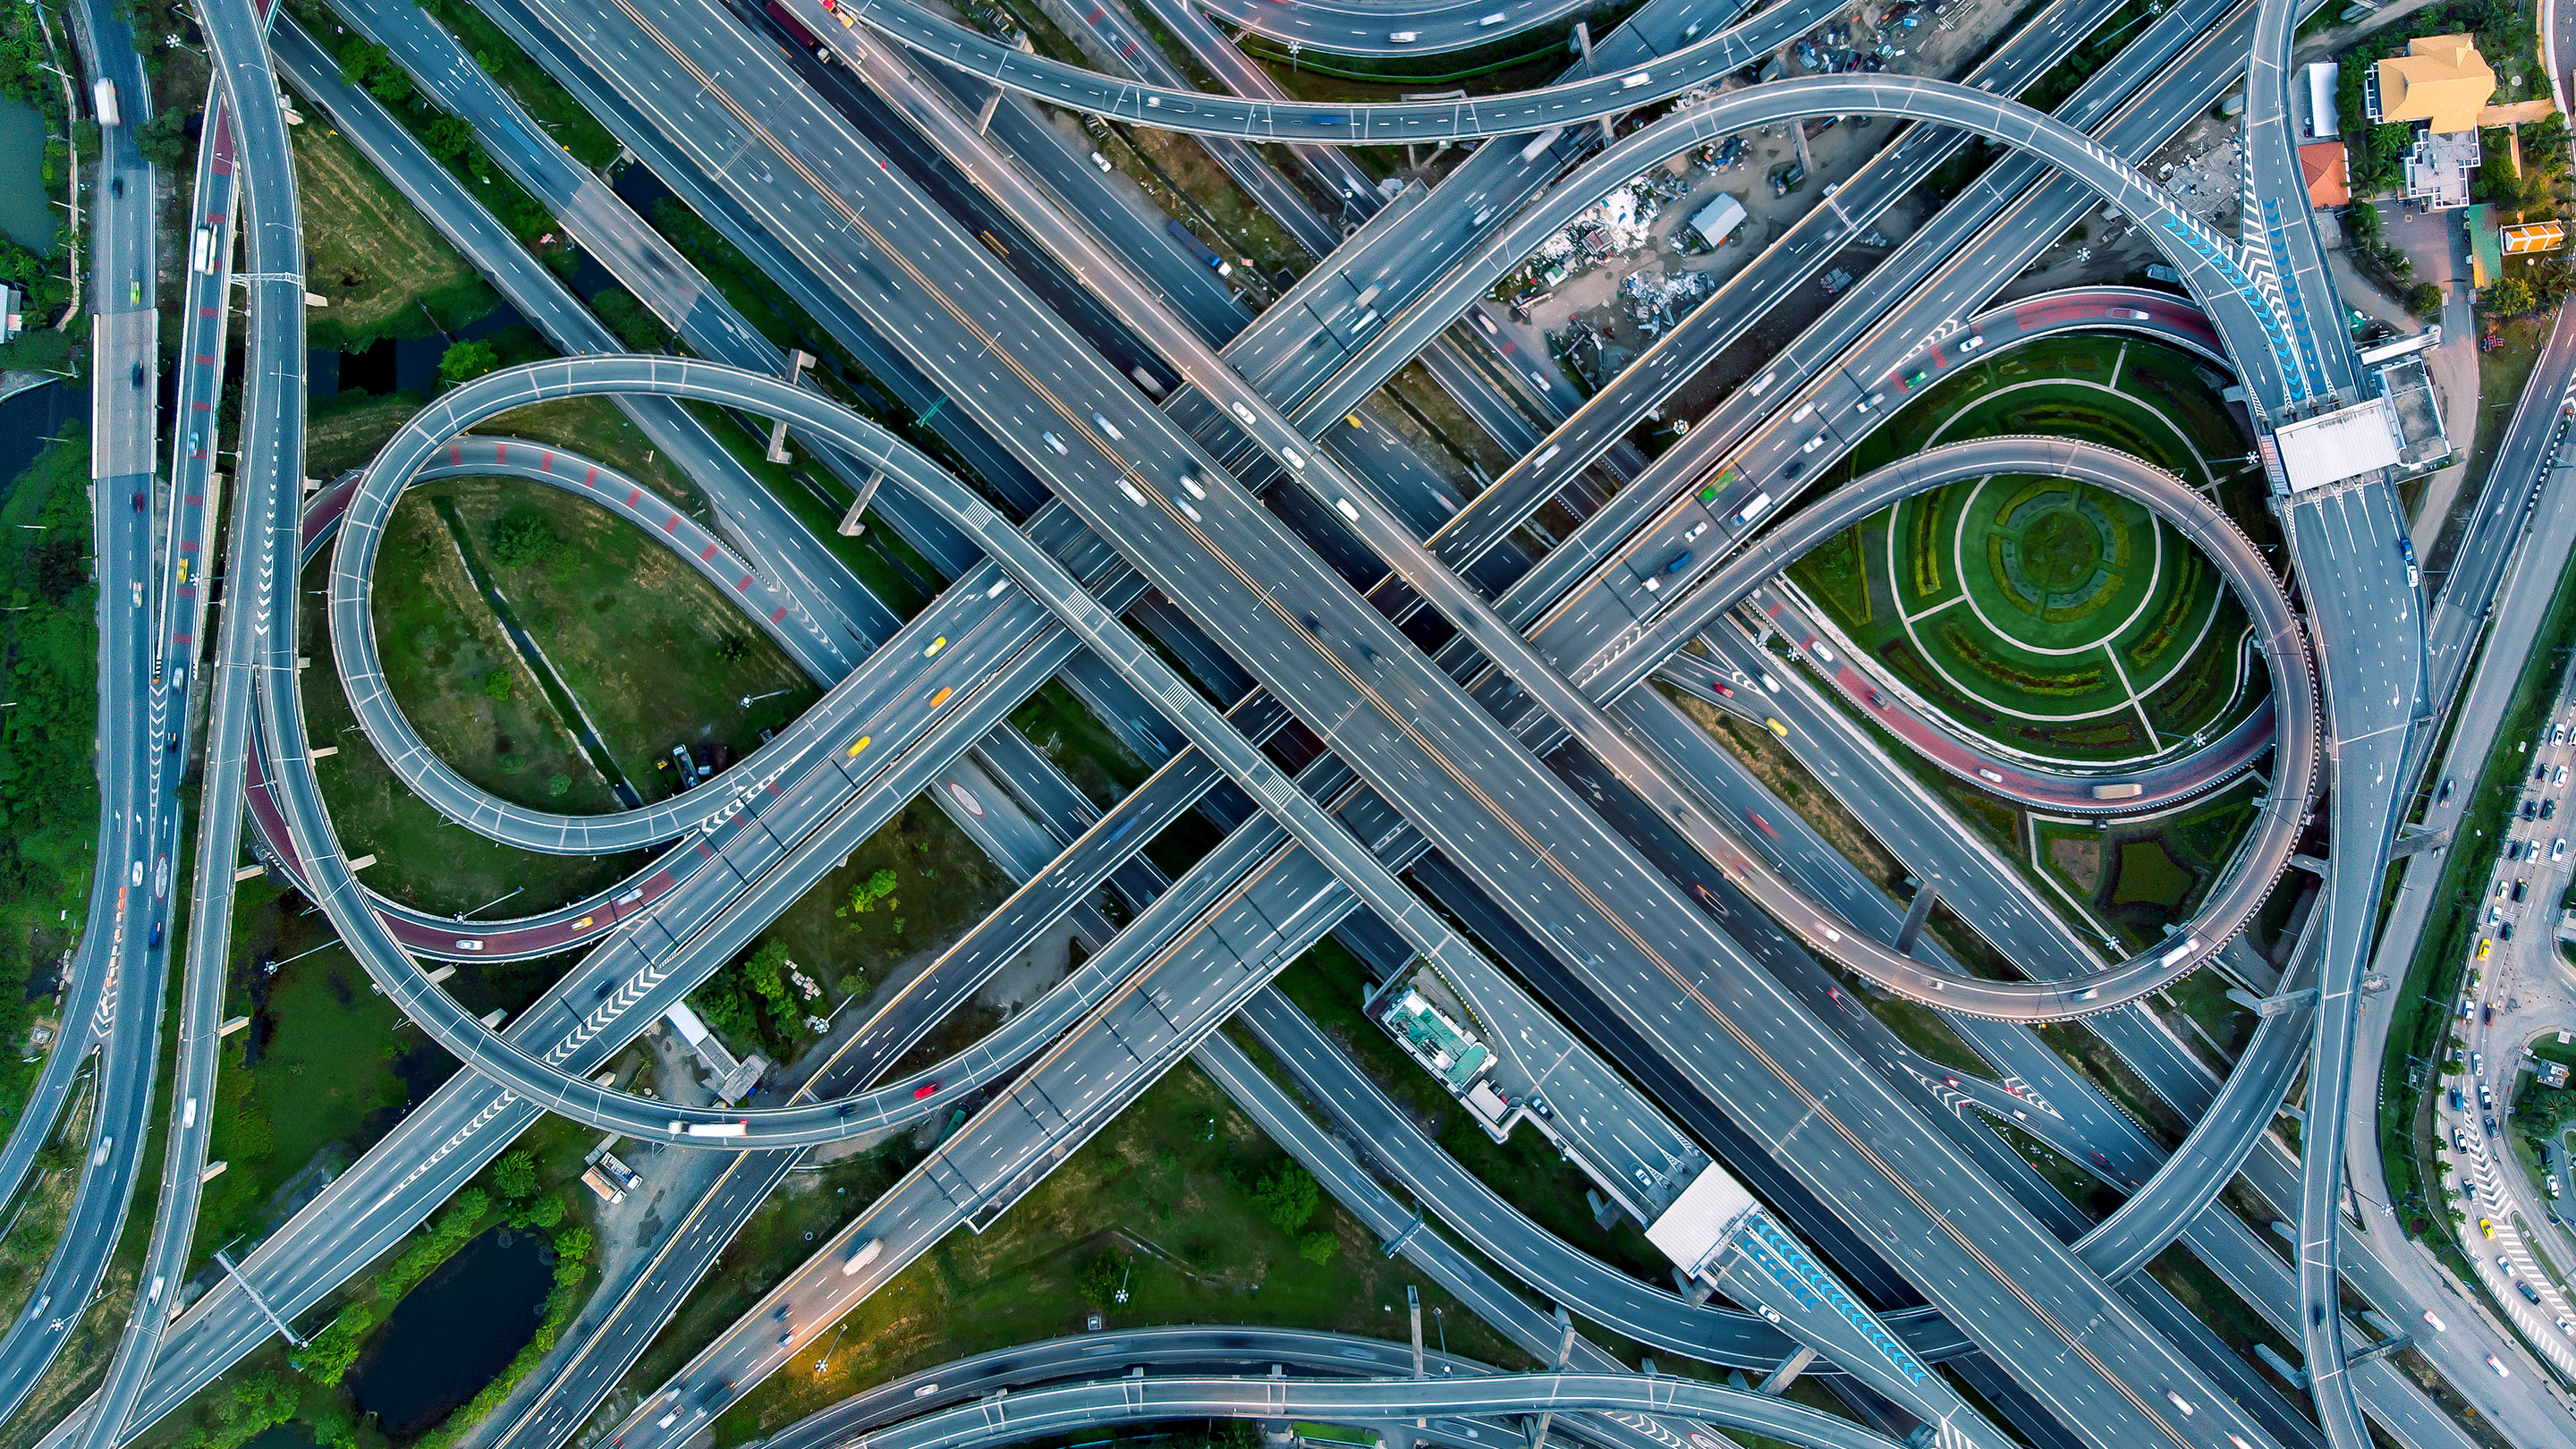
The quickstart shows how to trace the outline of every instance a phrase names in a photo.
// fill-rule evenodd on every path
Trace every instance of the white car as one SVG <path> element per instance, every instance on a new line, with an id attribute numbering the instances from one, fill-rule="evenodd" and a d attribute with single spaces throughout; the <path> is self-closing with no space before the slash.
<path id="1" fill-rule="evenodd" d="M 2430 1310 L 2426 1310 L 2421 1316 L 2424 1322 L 2437 1332 L 2447 1332 L 2447 1325 L 2437 1314 Z"/>
<path id="2" fill-rule="evenodd" d="M 142 885 L 145 867 L 143 861 L 138 858 L 133 862 L 130 874 L 130 886 L 138 888 Z"/>
<path id="3" fill-rule="evenodd" d="M 454 943 L 456 949 L 469 952 L 481 952 L 484 948 L 484 942 L 478 938 L 457 938 Z"/>
<path id="4" fill-rule="evenodd" d="M 2510 1379 L 2510 1370 L 2494 1355 L 2490 1353 L 2484 1356 L 2485 1363 L 2501 1379 Z"/>
<path id="5" fill-rule="evenodd" d="M 1060 456 L 1066 456 L 1068 451 L 1063 441 L 1050 431 L 1044 431 L 1041 438 L 1049 448 Z"/>
<path id="6" fill-rule="evenodd" d="M 2553 841 L 2550 858 L 2554 864 L 2563 859 L 2566 848 L 2566 840 L 2561 836 Z"/>
<path id="7" fill-rule="evenodd" d="M 1111 439 L 1123 441 L 1123 432 L 1100 412 L 1094 411 L 1091 415 L 1093 420 Z"/>

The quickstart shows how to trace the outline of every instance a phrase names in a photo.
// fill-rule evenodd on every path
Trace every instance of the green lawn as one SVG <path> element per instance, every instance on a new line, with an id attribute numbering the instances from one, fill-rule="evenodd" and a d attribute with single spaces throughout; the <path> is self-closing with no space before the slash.
<path id="1" fill-rule="evenodd" d="M 1820 545 L 1790 572 L 1875 663 L 1964 727 L 2031 754 L 2081 760 L 2150 755 L 2201 732 L 2222 729 L 2262 699 L 2264 674 L 2244 661 L 2245 614 L 2207 559 L 2140 505 L 2051 477 L 1967 480 L 1897 506 Z M 2085 439 L 2137 455 L 2195 481 L 2219 481 L 2236 436 L 2190 359 L 2153 344 L 2051 339 L 2013 350 L 1947 379 L 1910 405 L 1901 424 L 1871 435 L 1835 477 L 1853 477 L 1930 443 L 2005 433 L 2036 433 Z"/>
<path id="2" fill-rule="evenodd" d="M 1051 679 L 1011 714 L 1011 721 L 1037 749 L 1055 763 L 1087 798 L 1106 811 L 1153 772 L 1062 684 Z"/>
<path id="3" fill-rule="evenodd" d="M 982 1235 L 959 1229 L 834 1326 L 821 1343 L 831 1352 L 829 1371 L 817 1376 L 804 1350 L 794 1372 L 774 1375 L 715 1423 L 719 1446 L 747 1443 L 870 1384 L 973 1353 L 1083 1330 L 1088 1301 L 1080 1283 L 1084 1266 L 1109 1256 L 1111 1281 L 1124 1281 L 1131 1301 L 1107 1307 L 1110 1325 L 1189 1322 L 1296 1325 L 1403 1339 L 1408 1331 L 1403 1288 L 1418 1284 L 1426 1310 L 1459 1306 L 1404 1263 L 1387 1260 L 1368 1231 L 1325 1195 L 1300 1233 L 1328 1233 L 1336 1251 L 1320 1266 L 1297 1255 L 1295 1241 L 1258 1213 L 1249 1187 L 1287 1159 L 1193 1066 L 1173 1070 Z M 1469 1312 L 1444 1324 L 1450 1349 L 1491 1362 L 1514 1363 L 1521 1358 Z M 739 1298 L 768 1284 L 731 1271 L 731 1256 L 709 1280 L 713 1291 Z M 674 1327 L 722 1321 L 696 1313 L 694 1301 Z M 865 1199 L 853 1191 L 837 1218 L 852 1216 Z M 628 1385 L 655 1383 L 651 1359 Z M 793 1251 L 771 1261 L 802 1261 Z"/>
<path id="4" fill-rule="evenodd" d="M 515 653 L 487 602 L 479 595 L 458 556 L 459 543 L 442 516 L 442 505 L 486 498 L 506 485 L 514 497 L 540 492 L 532 485 L 439 482 L 410 490 L 396 506 L 380 546 L 376 576 L 385 583 L 373 592 L 374 620 L 388 686 L 428 748 L 472 783 L 504 799 L 534 808 L 584 814 L 617 810 L 616 798 Z"/>
<path id="5" fill-rule="evenodd" d="M 313 312 L 308 326 L 311 347 L 358 351 L 377 339 L 423 336 L 441 327 L 455 328 L 488 314 L 500 300 L 474 269 L 351 145 L 326 126 L 295 127 L 291 137 L 307 247 L 306 285 L 330 304 Z"/>
<path id="6" fill-rule="evenodd" d="M 638 868 L 650 857 L 640 852 L 596 858 L 540 855 L 505 846 L 453 825 L 403 786 L 359 730 L 333 670 L 319 609 L 303 610 L 303 653 L 314 662 L 298 679 L 308 733 L 317 746 L 336 742 L 340 752 L 315 766 L 325 801 L 344 849 L 353 857 L 374 854 L 378 862 L 361 876 L 370 888 L 425 910 L 454 913 L 510 896 L 502 914 L 514 915 L 565 903 L 606 887 Z M 488 700 L 477 688 L 462 701 L 414 694 L 404 700 L 414 724 L 435 747 L 450 722 L 461 731 L 473 718 L 471 711 L 518 703 Z M 468 777 L 546 780 L 553 771 L 523 770 L 518 777 L 502 774 L 492 743 L 499 737 L 489 717 L 474 727 L 482 732 L 448 759 Z M 427 592 L 379 588 L 377 604 L 399 615 L 427 609 L 419 601 Z M 417 633 L 396 633 L 379 620 L 389 676 L 393 675 L 396 645 L 413 646 Z M 323 586 L 327 558 L 306 572 L 302 584 L 309 590 Z M 525 751 L 537 749 L 541 738 L 530 725 L 511 742 Z M 475 648 L 496 653 L 496 636 L 476 635 Z M 423 506 L 416 513 L 432 526 L 436 515 Z M 423 562 L 438 555 L 423 542 Z M 396 524 L 413 509 L 397 509 Z M 449 626 L 464 638 L 464 624 Z"/>
<path id="7" fill-rule="evenodd" d="M 674 744 L 728 743 L 739 758 L 759 747 L 758 730 L 785 726 L 819 698 L 821 691 L 740 610 L 663 543 L 599 507 L 556 488 L 509 481 L 459 479 L 417 489 L 397 512 L 424 511 L 419 493 L 451 502 L 467 545 L 576 698 L 629 780 L 650 799 L 670 794 L 670 773 L 657 768 Z M 495 545 L 496 540 L 515 528 L 529 530 L 518 552 Z M 539 709 L 534 680 L 521 672 L 518 682 Z M 489 619 L 489 608 L 470 598 L 463 602 Z"/>
<path id="8" fill-rule="evenodd" d="M 744 955 L 773 942 L 784 944 L 791 960 L 826 993 L 811 1005 L 817 1014 L 895 979 L 901 962 L 949 946 L 1009 895 L 1013 884 L 941 809 L 917 797 L 764 929 Z M 798 1021 L 781 1021 L 761 1011 L 753 1045 L 778 1061 L 813 1039 Z M 861 913 L 846 909 L 854 890 L 881 869 L 895 872 L 896 891 Z M 692 998 L 703 1004 L 741 974 L 731 967 Z M 757 993 L 740 989 L 746 1008 Z M 745 1035 L 737 1025 L 727 1034 Z"/>
<path id="9" fill-rule="evenodd" d="M 299 899 L 260 879 L 236 891 L 227 1014 L 251 1015 L 254 1025 L 225 1039 L 212 1112 L 210 1158 L 230 1163 L 204 1190 L 194 1258 L 237 1238 L 255 1238 L 280 1216 L 265 1210 L 278 1189 L 311 1166 L 335 1172 L 364 1152 L 398 1117 L 400 1110 L 452 1074 L 456 1064 L 380 995 L 320 917 L 302 914 Z M 273 977 L 260 969 L 266 962 L 284 962 Z"/>
<path id="10" fill-rule="evenodd" d="M 97 591 L 90 574 L 89 456 L 83 427 L 66 423 L 62 440 L 48 447 L 0 493 L 0 585 L 10 612 L 0 615 L 0 653 L 15 706 L 0 715 L 0 842 L 0 985 L 0 1133 L 13 1126 L 41 1065 L 29 1062 L 31 1030 L 51 1013 L 54 972 L 83 929 L 99 814 L 93 743 L 97 730 Z"/>
<path id="11" fill-rule="evenodd" d="M 2264 789 L 2261 780 L 2249 775 L 2172 813 L 2110 819 L 2107 829 L 2092 823 L 2041 817 L 2033 822 L 2037 859 L 2055 882 L 2123 936 L 2137 950 L 2162 937 L 2165 927 L 2186 920 L 2259 812 L 2252 799 Z"/>

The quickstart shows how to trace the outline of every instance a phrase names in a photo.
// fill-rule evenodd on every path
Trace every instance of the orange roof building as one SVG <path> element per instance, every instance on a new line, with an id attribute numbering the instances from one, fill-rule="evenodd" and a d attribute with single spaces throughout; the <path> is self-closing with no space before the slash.
<path id="1" fill-rule="evenodd" d="M 2473 131 L 2497 83 L 2493 71 L 2476 49 L 2472 35 L 2456 34 L 2412 39 L 2407 54 L 2378 61 L 2373 72 L 2376 88 L 2374 119 L 2382 123 L 2424 121 L 2434 135 Z"/>
<path id="2" fill-rule="evenodd" d="M 2342 141 L 2326 141 L 2305 144 L 2299 147 L 2299 159 L 2308 196 L 2312 207 L 2321 209 L 2345 206 L 2351 199 L 2347 152 Z"/>

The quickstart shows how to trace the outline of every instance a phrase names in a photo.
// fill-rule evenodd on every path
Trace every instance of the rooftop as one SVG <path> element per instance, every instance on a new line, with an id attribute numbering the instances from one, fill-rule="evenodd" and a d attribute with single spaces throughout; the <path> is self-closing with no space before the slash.
<path id="1" fill-rule="evenodd" d="M 2380 60 L 2376 67 L 2380 106 L 2378 119 L 2385 124 L 2423 120 L 2436 135 L 2475 130 L 2479 116 L 2496 87 L 2496 77 L 2467 33 L 2416 38 L 2410 42 L 2407 55 Z"/>

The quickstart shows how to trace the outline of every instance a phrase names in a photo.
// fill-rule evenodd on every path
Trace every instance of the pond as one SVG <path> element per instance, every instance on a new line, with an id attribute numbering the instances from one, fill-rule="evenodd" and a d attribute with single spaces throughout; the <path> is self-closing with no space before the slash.
<path id="1" fill-rule="evenodd" d="M 535 1334 L 553 1281 L 544 1235 L 501 1228 L 474 1239 L 401 1300 L 367 1344 L 345 1381 L 360 1412 L 376 1414 L 383 1432 L 398 1440 L 432 1427 L 479 1392 Z"/>
<path id="2" fill-rule="evenodd" d="M 47 137 L 46 122 L 38 112 L 16 101 L 0 99 L 0 231 L 40 254 L 51 253 L 56 231 L 54 195 L 42 178 L 42 166 Z"/>
<path id="3" fill-rule="evenodd" d="M 51 438 L 60 435 L 66 427 L 85 425 L 88 419 L 88 386 L 84 379 L 50 381 L 0 400 L 0 485 L 14 479 L 28 467 Z"/>

